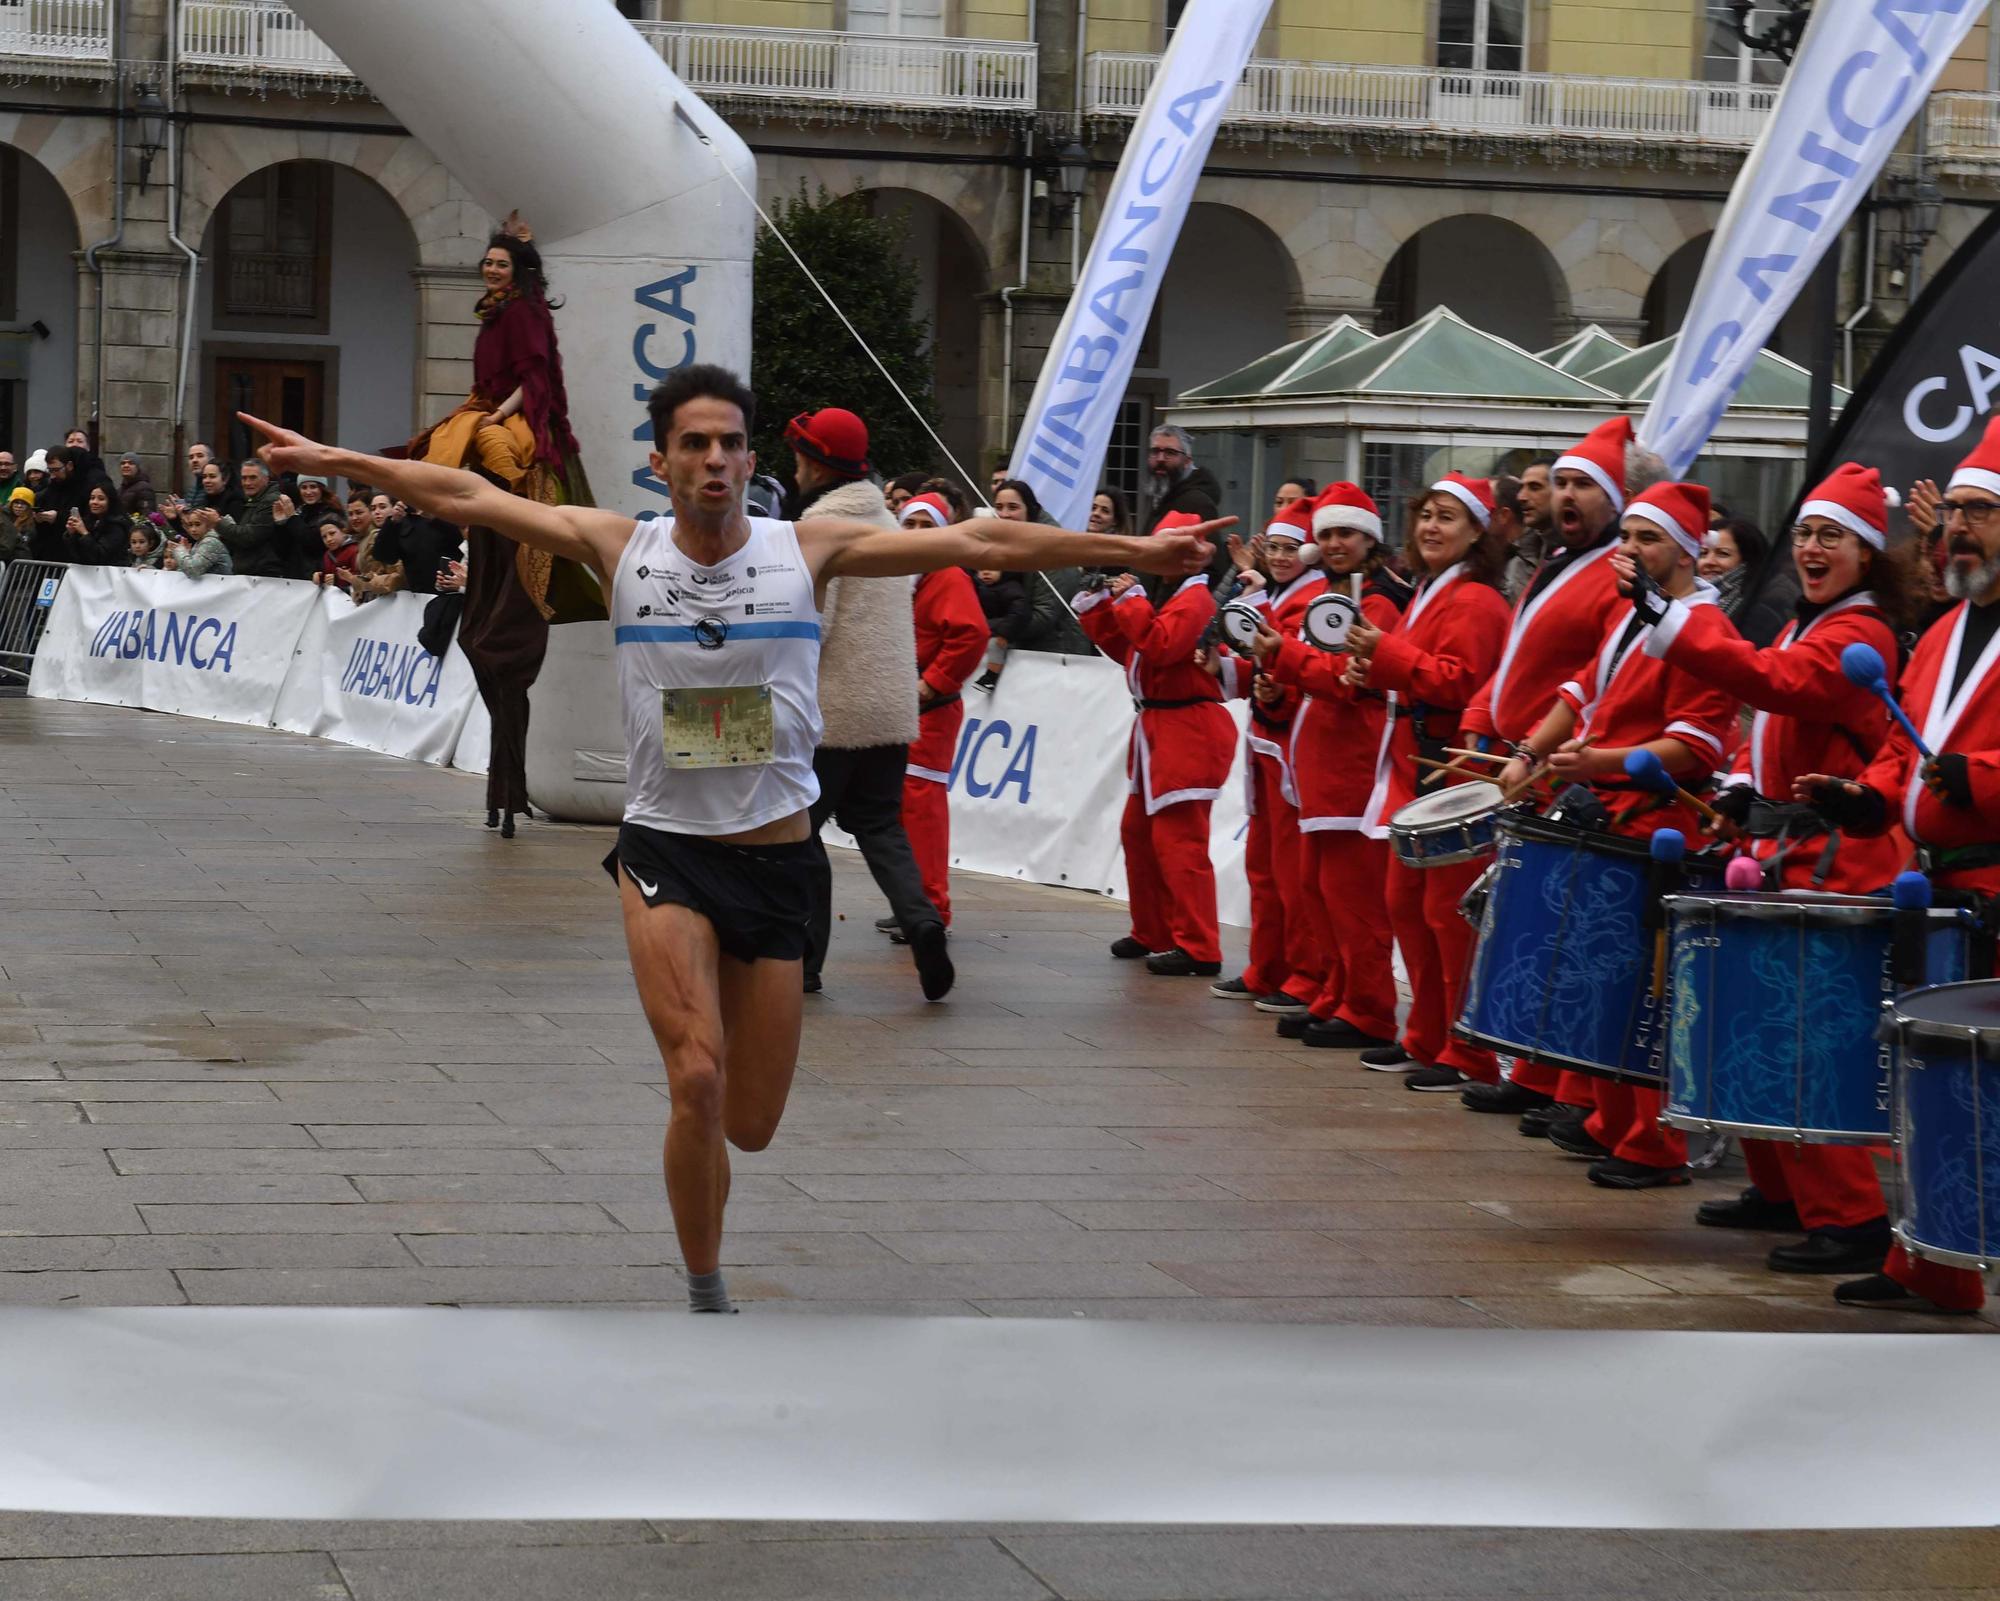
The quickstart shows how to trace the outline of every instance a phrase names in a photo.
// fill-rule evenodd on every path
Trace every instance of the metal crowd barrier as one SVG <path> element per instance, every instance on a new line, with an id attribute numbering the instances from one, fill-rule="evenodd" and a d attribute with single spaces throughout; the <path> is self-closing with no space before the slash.
<path id="1" fill-rule="evenodd" d="M 27 682 L 36 650 L 66 571 L 66 564 L 23 560 L 0 565 L 0 682 Z"/>

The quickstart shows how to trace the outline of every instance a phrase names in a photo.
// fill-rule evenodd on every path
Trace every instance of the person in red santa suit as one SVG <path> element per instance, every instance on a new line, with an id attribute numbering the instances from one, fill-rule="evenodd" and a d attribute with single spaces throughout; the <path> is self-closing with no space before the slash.
<path id="1" fill-rule="evenodd" d="M 1648 638 L 1675 601 L 1688 608 L 1714 608 L 1714 591 L 1694 571 L 1708 523 L 1709 493 L 1696 483 L 1655 484 L 1632 500 L 1622 517 L 1620 544 L 1610 559 L 1629 605 L 1614 615 L 1589 673 L 1562 686 L 1555 705 L 1499 775 L 1508 787 L 1526 779 L 1533 764 L 1549 761 L 1554 784 L 1589 784 L 1611 814 L 1613 832 L 1642 839 L 1664 827 L 1689 825 L 1693 815 L 1686 807 L 1633 786 L 1625 777 L 1625 760 L 1636 748 L 1650 750 L 1681 787 L 1695 788 L 1721 765 L 1739 709 L 1736 696 L 1648 653 Z M 1550 1124 L 1546 1135 L 1562 1152 L 1591 1158 L 1590 1180 L 1607 1188 L 1632 1189 L 1689 1183 L 1685 1137 L 1657 1126 L 1665 1096 L 1658 1090 L 1600 1079 L 1588 1117 L 1566 1117 Z M 1711 623 L 1718 637 L 1735 637 L 1720 613 Z"/>
<path id="2" fill-rule="evenodd" d="M 1210 809 L 1232 766 L 1236 739 L 1235 723 L 1223 706 L 1219 681 L 1194 659 L 1216 605 L 1204 573 L 1181 581 L 1156 610 L 1135 575 L 1121 572 L 1100 589 L 1081 591 L 1073 603 L 1084 632 L 1125 672 L 1136 710 L 1128 753 L 1130 791 L 1121 826 L 1133 931 L 1111 945 L 1113 955 L 1122 959 L 1145 958 L 1148 971 L 1160 976 L 1219 975 L 1221 962 L 1214 875 L 1209 853 Z M 1201 521 L 1188 513 L 1167 513 L 1152 532 L 1172 531 Z"/>
<path id="3" fill-rule="evenodd" d="M 1303 641 L 1301 616 L 1271 618 L 1254 647 L 1263 670 L 1296 704 L 1286 752 L 1306 855 L 1306 898 L 1320 919 L 1324 981 L 1306 1014 L 1279 1018 L 1278 1033 L 1315 1047 L 1360 1050 L 1395 1047 L 1396 994 L 1392 968 L 1392 933 L 1386 901 L 1388 843 L 1363 831 L 1362 820 L 1375 780 L 1375 758 L 1381 747 L 1387 702 L 1383 692 L 1347 683 L 1348 653 L 1324 651 Z M 1315 500 L 1311 516 L 1326 585 L 1352 595 L 1358 586 L 1363 617 L 1384 632 L 1395 629 L 1411 599 L 1411 589 L 1386 567 L 1379 513 L 1373 500 L 1352 483 L 1334 483 Z"/>
<path id="4" fill-rule="evenodd" d="M 1856 780 L 1823 772 L 1805 773 L 1794 781 L 1794 797 L 1814 805 L 1833 824 L 1854 835 L 1878 835 L 1899 822 L 1918 848 L 1918 864 L 1939 888 L 1975 897 L 1990 928 L 2000 890 L 2000 419 L 1993 420 L 1975 451 L 1954 471 L 1941 502 L 1946 590 L 1956 603 L 1922 635 L 1902 676 L 1899 699 L 1935 756 L 1925 759 L 1899 725 L 1892 727 L 1879 753 Z M 1881 1271 L 1837 1286 L 1835 1300 L 1859 1307 L 1970 1313 L 1984 1305 L 1983 1281 L 1978 1273 L 1925 1259 L 1893 1245 Z"/>
<path id="5" fill-rule="evenodd" d="M 1408 555 L 1418 584 L 1410 605 L 1392 629 L 1359 618 L 1348 635 L 1350 687 L 1387 693 L 1387 720 L 1361 825 L 1374 838 L 1385 838 L 1388 818 L 1438 781 L 1437 768 L 1418 768 L 1417 757 L 1442 764 L 1446 747 L 1457 744 L 1462 710 L 1494 671 L 1504 646 L 1509 610 L 1499 587 L 1506 553 L 1488 536 L 1493 509 L 1490 483 L 1452 473 L 1433 485 L 1416 505 Z M 1407 1072 L 1405 1087 L 1421 1091 L 1456 1090 L 1469 1080 L 1498 1081 L 1498 1067 L 1491 1053 L 1452 1037 L 1474 933 L 1458 910 L 1460 900 L 1486 865 L 1479 861 L 1417 870 L 1391 856 L 1384 881 L 1390 920 L 1411 985 L 1411 1006 L 1400 1043 L 1363 1050 L 1361 1063 L 1377 1070 Z"/>
<path id="6" fill-rule="evenodd" d="M 1881 699 L 1847 679 L 1839 664 L 1843 649 L 1864 642 L 1891 664 L 1898 659 L 1897 633 L 1910 621 L 1921 592 L 1911 561 L 1886 547 L 1890 501 L 1874 469 L 1846 462 L 1807 496 L 1792 534 L 1792 555 L 1801 590 L 1797 614 L 1767 650 L 1741 639 L 1716 607 L 1671 602 L 1646 641 L 1648 653 L 1723 690 L 1756 710 L 1751 730 L 1714 805 L 1725 819 L 1718 832 L 1741 839 L 1764 866 L 1767 888 L 1882 894 L 1909 858 L 1909 841 L 1894 825 L 1872 838 L 1849 838 L 1792 798 L 1794 780 L 1809 772 L 1855 778 L 1887 741 L 1892 721 Z M 1696 1221 L 1710 1227 L 1805 1232 L 1804 1241 L 1777 1245 L 1766 1260 L 1774 1272 L 1831 1274 L 1879 1270 L 1892 1242 L 1886 1204 L 1871 1154 L 1863 1148 L 1744 1138 L 1741 1145 L 1752 1183 L 1736 1198 L 1702 1203 Z"/>
<path id="7" fill-rule="evenodd" d="M 1609 558 L 1620 537 L 1619 521 L 1629 497 L 1666 476 L 1663 462 L 1635 445 L 1630 420 L 1619 415 L 1598 426 L 1550 468 L 1550 548 L 1517 601 L 1499 668 L 1467 709 L 1463 731 L 1485 749 L 1509 750 L 1523 742 L 1547 714 L 1564 682 L 1581 679 L 1594 659 L 1607 617 L 1622 608 Z M 1460 1099 L 1470 1111 L 1521 1116 L 1521 1133 L 1539 1138 L 1564 1107 L 1588 1111 L 1594 1096 L 1593 1080 L 1536 1063 L 1517 1062 L 1505 1082 L 1468 1084 Z"/>
<path id="8" fill-rule="evenodd" d="M 963 718 L 962 687 L 982 663 L 990 632 L 975 587 L 963 569 L 948 568 L 920 576 L 914 581 L 913 604 L 918 671 L 919 734 L 908 750 L 902 805 L 903 822 L 928 895 L 947 928 L 951 920 L 949 893 L 950 827 L 948 788 Z M 953 520 L 952 510 L 940 494 L 919 494 L 906 502 L 899 521 L 904 528 L 943 527 Z M 899 943 L 906 937 L 893 915 L 875 925 Z"/>
<path id="9" fill-rule="evenodd" d="M 1252 1000 L 1260 1010 L 1280 1015 L 1303 1015 L 1324 982 L 1325 927 L 1309 888 L 1287 747 L 1297 699 L 1225 646 L 1206 653 L 1227 698 L 1249 698 L 1250 718 L 1244 734 L 1249 814 L 1244 860 L 1251 901 L 1251 934 L 1247 965 L 1240 975 L 1215 981 L 1210 991 L 1220 997 Z M 1294 626 L 1311 600 L 1324 591 L 1324 580 L 1302 557 L 1311 540 L 1311 500 L 1297 497 L 1278 510 L 1259 542 L 1269 579 L 1250 565 L 1251 552 L 1235 541 L 1229 549 L 1244 587 L 1239 597 L 1280 627 Z"/>

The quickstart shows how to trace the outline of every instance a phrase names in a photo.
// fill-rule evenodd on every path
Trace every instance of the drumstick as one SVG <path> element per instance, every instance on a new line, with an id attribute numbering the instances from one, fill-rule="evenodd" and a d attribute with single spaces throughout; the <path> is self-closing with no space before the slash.
<path id="1" fill-rule="evenodd" d="M 1636 747 L 1627 753 L 1623 763 L 1626 775 L 1636 786 L 1664 796 L 1676 796 L 1692 807 L 1703 820 L 1712 824 L 1720 821 L 1720 814 L 1708 803 L 1677 783 L 1667 772 L 1658 755 L 1642 747 Z"/>
<path id="2" fill-rule="evenodd" d="M 1460 759 L 1474 759 L 1504 766 L 1511 757 L 1495 753 L 1448 746 L 1444 748 L 1448 754 Z"/>
<path id="3" fill-rule="evenodd" d="M 1552 767 L 1553 757 L 1546 758 L 1523 779 L 1510 789 L 1503 792 L 1502 805 L 1512 804 L 1549 773 Z M 1596 736 L 1587 736 L 1577 746 L 1578 751 L 1588 749 Z"/>
<path id="4" fill-rule="evenodd" d="M 1671 892 L 1685 854 L 1685 838 L 1677 829 L 1660 829 L 1649 838 L 1648 845 L 1651 862 L 1647 916 L 1655 928 L 1651 989 L 1651 993 L 1656 1002 L 1665 991 L 1668 959 L 1668 928 L 1661 897 Z"/>
<path id="5" fill-rule="evenodd" d="M 1854 641 L 1841 651 L 1840 664 L 1844 675 L 1854 684 L 1870 691 L 1880 698 L 1907 734 L 1918 751 L 1928 761 L 1936 758 L 1890 689 L 1884 661 L 1878 650 L 1862 641 Z"/>

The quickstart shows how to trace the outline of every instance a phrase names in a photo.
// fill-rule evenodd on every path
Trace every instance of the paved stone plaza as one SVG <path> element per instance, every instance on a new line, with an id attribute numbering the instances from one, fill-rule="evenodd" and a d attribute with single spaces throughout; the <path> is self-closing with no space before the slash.
<path id="1" fill-rule="evenodd" d="M 636 1005 L 602 857 L 609 832 L 533 823 L 510 843 L 479 827 L 479 781 L 325 743 L 163 716 L 0 698 L 0 1303 L 42 1305 L 683 1304 L 658 1169 L 664 1078 Z M 1826 1280 L 1775 1278 L 1759 1265 L 1768 1240 L 1692 1228 L 1695 1201 L 1743 1181 L 1730 1169 L 1677 1192 L 1605 1195 L 1548 1147 L 1331 1053 L 1286 1048 L 1259 1014 L 1108 959 L 1121 908 L 1091 897 L 988 879 L 957 883 L 959 988 L 946 1006 L 924 1006 L 905 958 L 868 927 L 881 909 L 864 872 L 838 861 L 843 913 L 824 995 L 810 1000 L 799 1084 L 773 1149 L 738 1161 L 724 1262 L 745 1317 L 819 1312 L 1361 1323 L 1427 1327 L 1992 1333 L 1992 1323 L 1837 1312 Z M 0 1597 L 37 1598 L 672 1596 L 1174 1597 L 1955 1591 L 2000 1583 L 2000 1536 L 1744 1537 L 1392 1531 L 1133 1532 L 644 1525 L 262 1525 L 0 1516 Z"/>

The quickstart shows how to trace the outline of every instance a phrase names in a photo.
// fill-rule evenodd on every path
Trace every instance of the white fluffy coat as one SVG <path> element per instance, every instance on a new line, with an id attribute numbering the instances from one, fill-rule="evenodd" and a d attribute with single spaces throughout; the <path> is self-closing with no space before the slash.
<path id="1" fill-rule="evenodd" d="M 911 585 L 909 578 L 843 578 L 829 579 L 823 604 L 819 686 L 824 746 L 848 750 L 909 743 L 916 739 L 918 685 Z M 889 530 L 897 526 L 878 485 L 864 480 L 838 485 L 819 496 L 800 520 L 839 517 L 869 522 Z"/>

